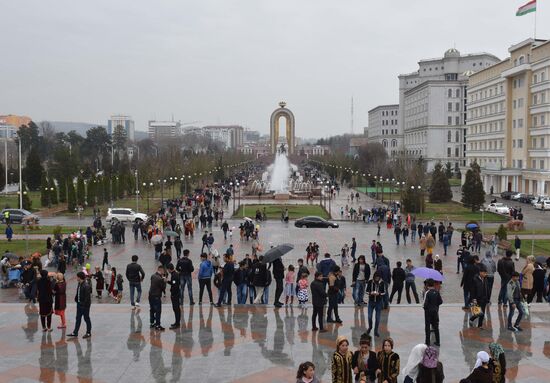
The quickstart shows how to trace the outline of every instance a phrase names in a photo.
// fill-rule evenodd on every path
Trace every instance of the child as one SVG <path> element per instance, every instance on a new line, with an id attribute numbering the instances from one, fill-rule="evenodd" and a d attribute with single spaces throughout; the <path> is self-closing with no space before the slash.
<path id="1" fill-rule="evenodd" d="M 104 251 L 102 265 L 101 270 L 104 271 L 106 265 L 109 265 L 108 253 L 107 249 L 104 248 Z"/>
<path id="2" fill-rule="evenodd" d="M 66 284 L 63 273 L 56 273 L 56 283 L 53 288 L 53 291 L 55 295 L 54 311 L 55 315 L 60 316 L 61 324 L 57 329 L 62 329 L 66 328 L 65 312 L 66 306 Z"/>
<path id="3" fill-rule="evenodd" d="M 230 241 L 232 241 L 233 231 L 231 228 L 229 231 L 229 237 Z"/>
<path id="4" fill-rule="evenodd" d="M 116 278 L 117 293 L 117 297 L 116 298 L 118 303 L 120 304 L 122 298 L 123 284 L 123 278 L 122 274 L 118 274 Z"/>
<path id="5" fill-rule="evenodd" d="M 295 274 L 295 270 L 293 265 L 289 265 L 288 267 L 288 271 L 285 277 L 285 306 L 288 306 L 289 296 L 290 298 L 290 304 L 292 307 L 293 303 L 295 294 L 296 294 L 294 282 Z"/>
<path id="6" fill-rule="evenodd" d="M 299 301 L 299 305 L 303 307 L 304 309 L 305 305 L 309 298 L 308 290 L 309 284 L 307 278 L 307 273 L 302 273 L 301 278 L 298 282 L 298 290 L 297 297 Z"/>
<path id="7" fill-rule="evenodd" d="M 349 252 L 349 247 L 346 242 L 342 248 L 341 251 L 341 265 L 342 267 L 347 266 L 349 265 L 347 257 Z"/>
<path id="8" fill-rule="evenodd" d="M 96 281 L 96 288 L 97 298 L 100 299 L 102 298 L 102 292 L 104 288 L 105 282 L 105 280 L 102 272 L 99 267 L 100 266 L 96 266 L 95 269 L 95 274 L 93 274 L 93 277 Z"/>

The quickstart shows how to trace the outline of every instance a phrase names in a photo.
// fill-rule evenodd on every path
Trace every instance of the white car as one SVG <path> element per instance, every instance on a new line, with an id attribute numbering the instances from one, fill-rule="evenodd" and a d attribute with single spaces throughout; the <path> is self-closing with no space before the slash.
<path id="1" fill-rule="evenodd" d="M 523 193 L 519 193 L 512 195 L 510 198 L 511 200 L 518 201 L 522 194 Z"/>
<path id="2" fill-rule="evenodd" d="M 536 209 L 541 210 L 550 210 L 550 199 L 543 199 L 539 201 L 535 203 L 534 203 L 533 207 Z"/>
<path id="3" fill-rule="evenodd" d="M 540 196 L 536 196 L 535 199 L 532 200 L 531 203 L 533 206 L 537 203 L 540 203 L 540 201 L 549 199 L 549 197 L 544 195 L 538 195 Z"/>
<path id="4" fill-rule="evenodd" d="M 492 203 L 487 206 L 486 211 L 495 213 L 500 214 L 509 214 L 510 210 L 507 206 L 501 203 Z"/>
<path id="5" fill-rule="evenodd" d="M 115 221 L 123 222 L 147 221 L 147 215 L 142 213 L 135 213 L 132 209 L 126 208 L 109 208 L 106 219 L 107 222 L 117 222 Z"/>

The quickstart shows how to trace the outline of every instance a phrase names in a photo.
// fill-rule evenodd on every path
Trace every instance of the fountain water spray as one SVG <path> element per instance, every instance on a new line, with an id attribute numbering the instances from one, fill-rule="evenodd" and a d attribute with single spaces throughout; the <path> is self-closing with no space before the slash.
<path id="1" fill-rule="evenodd" d="M 269 188 L 277 194 L 288 194 L 289 186 L 290 164 L 285 152 L 277 152 L 275 160 L 270 171 L 270 184 Z"/>

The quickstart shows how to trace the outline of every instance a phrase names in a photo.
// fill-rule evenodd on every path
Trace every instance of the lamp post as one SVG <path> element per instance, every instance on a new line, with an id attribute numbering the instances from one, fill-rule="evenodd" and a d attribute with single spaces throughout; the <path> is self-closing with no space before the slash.
<path id="1" fill-rule="evenodd" d="M 139 212 L 139 191 L 138 174 L 138 170 L 136 169 L 134 173 L 135 177 L 136 198 L 136 212 Z"/>
<path id="2" fill-rule="evenodd" d="M 19 135 L 17 135 L 18 146 L 19 164 L 19 208 L 23 210 L 23 201 L 22 176 L 22 164 L 21 143 L 21 139 Z M 7 134 L 7 129 L 6 132 Z"/>
<path id="3" fill-rule="evenodd" d="M 233 207 L 233 214 L 235 214 L 235 187 L 233 183 L 234 182 L 230 182 L 230 186 L 232 190 Z"/>

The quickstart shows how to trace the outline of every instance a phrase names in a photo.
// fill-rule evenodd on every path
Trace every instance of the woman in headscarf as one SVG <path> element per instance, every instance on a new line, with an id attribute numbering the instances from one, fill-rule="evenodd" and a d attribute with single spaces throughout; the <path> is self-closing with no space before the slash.
<path id="1" fill-rule="evenodd" d="M 484 351 L 477 352 L 476 362 L 473 370 L 469 376 L 464 379 L 470 383 L 493 383 L 493 373 L 489 366 L 490 357 L 488 353 Z"/>
<path id="2" fill-rule="evenodd" d="M 336 350 L 333 355 L 332 360 L 332 383 L 352 383 L 352 370 L 351 366 L 352 358 L 352 353 L 348 349 L 349 343 L 346 337 L 342 336 L 338 336 L 336 343 Z"/>
<path id="3" fill-rule="evenodd" d="M 355 351 L 352 357 L 352 368 L 355 375 L 355 381 L 359 382 L 362 375 L 365 377 L 365 381 L 370 383 L 375 381 L 376 377 L 376 371 L 379 367 L 375 352 L 371 350 L 371 340 L 369 336 L 361 337 L 359 344 L 360 346 L 359 350 Z"/>
<path id="4" fill-rule="evenodd" d="M 399 374 L 400 366 L 400 362 L 399 355 L 393 351 L 394 343 L 392 338 L 386 338 L 383 343 L 383 349 L 377 353 L 377 357 L 380 368 L 377 372 L 378 378 L 379 383 L 397 383 L 397 377 Z"/>
<path id="5" fill-rule="evenodd" d="M 37 269 L 37 292 L 39 307 L 39 311 L 42 328 L 44 332 L 51 332 L 52 330 L 51 324 L 52 320 L 53 306 L 53 294 L 52 283 L 50 279 L 46 270 Z"/>
<path id="6" fill-rule="evenodd" d="M 506 365 L 506 360 L 503 348 L 499 343 L 493 342 L 489 344 L 489 349 L 491 358 L 489 362 L 489 366 L 493 373 L 493 383 L 505 383 Z"/>
<path id="7" fill-rule="evenodd" d="M 419 371 L 418 372 L 416 383 L 442 383 L 445 377 L 444 375 L 442 363 L 438 361 L 438 350 L 434 347 L 428 346 L 425 351 L 421 362 L 418 367 Z"/>
<path id="8" fill-rule="evenodd" d="M 440 273 L 441 274 L 443 274 L 442 267 L 442 261 L 440 258 L 439 254 L 436 254 L 434 257 L 434 269 Z"/>
<path id="9" fill-rule="evenodd" d="M 416 381 L 418 375 L 419 369 L 419 365 L 423 359 L 424 353 L 427 347 L 425 344 L 419 344 L 414 346 L 409 355 L 407 363 L 402 372 L 405 377 L 404 379 L 404 383 L 412 383 Z"/>

